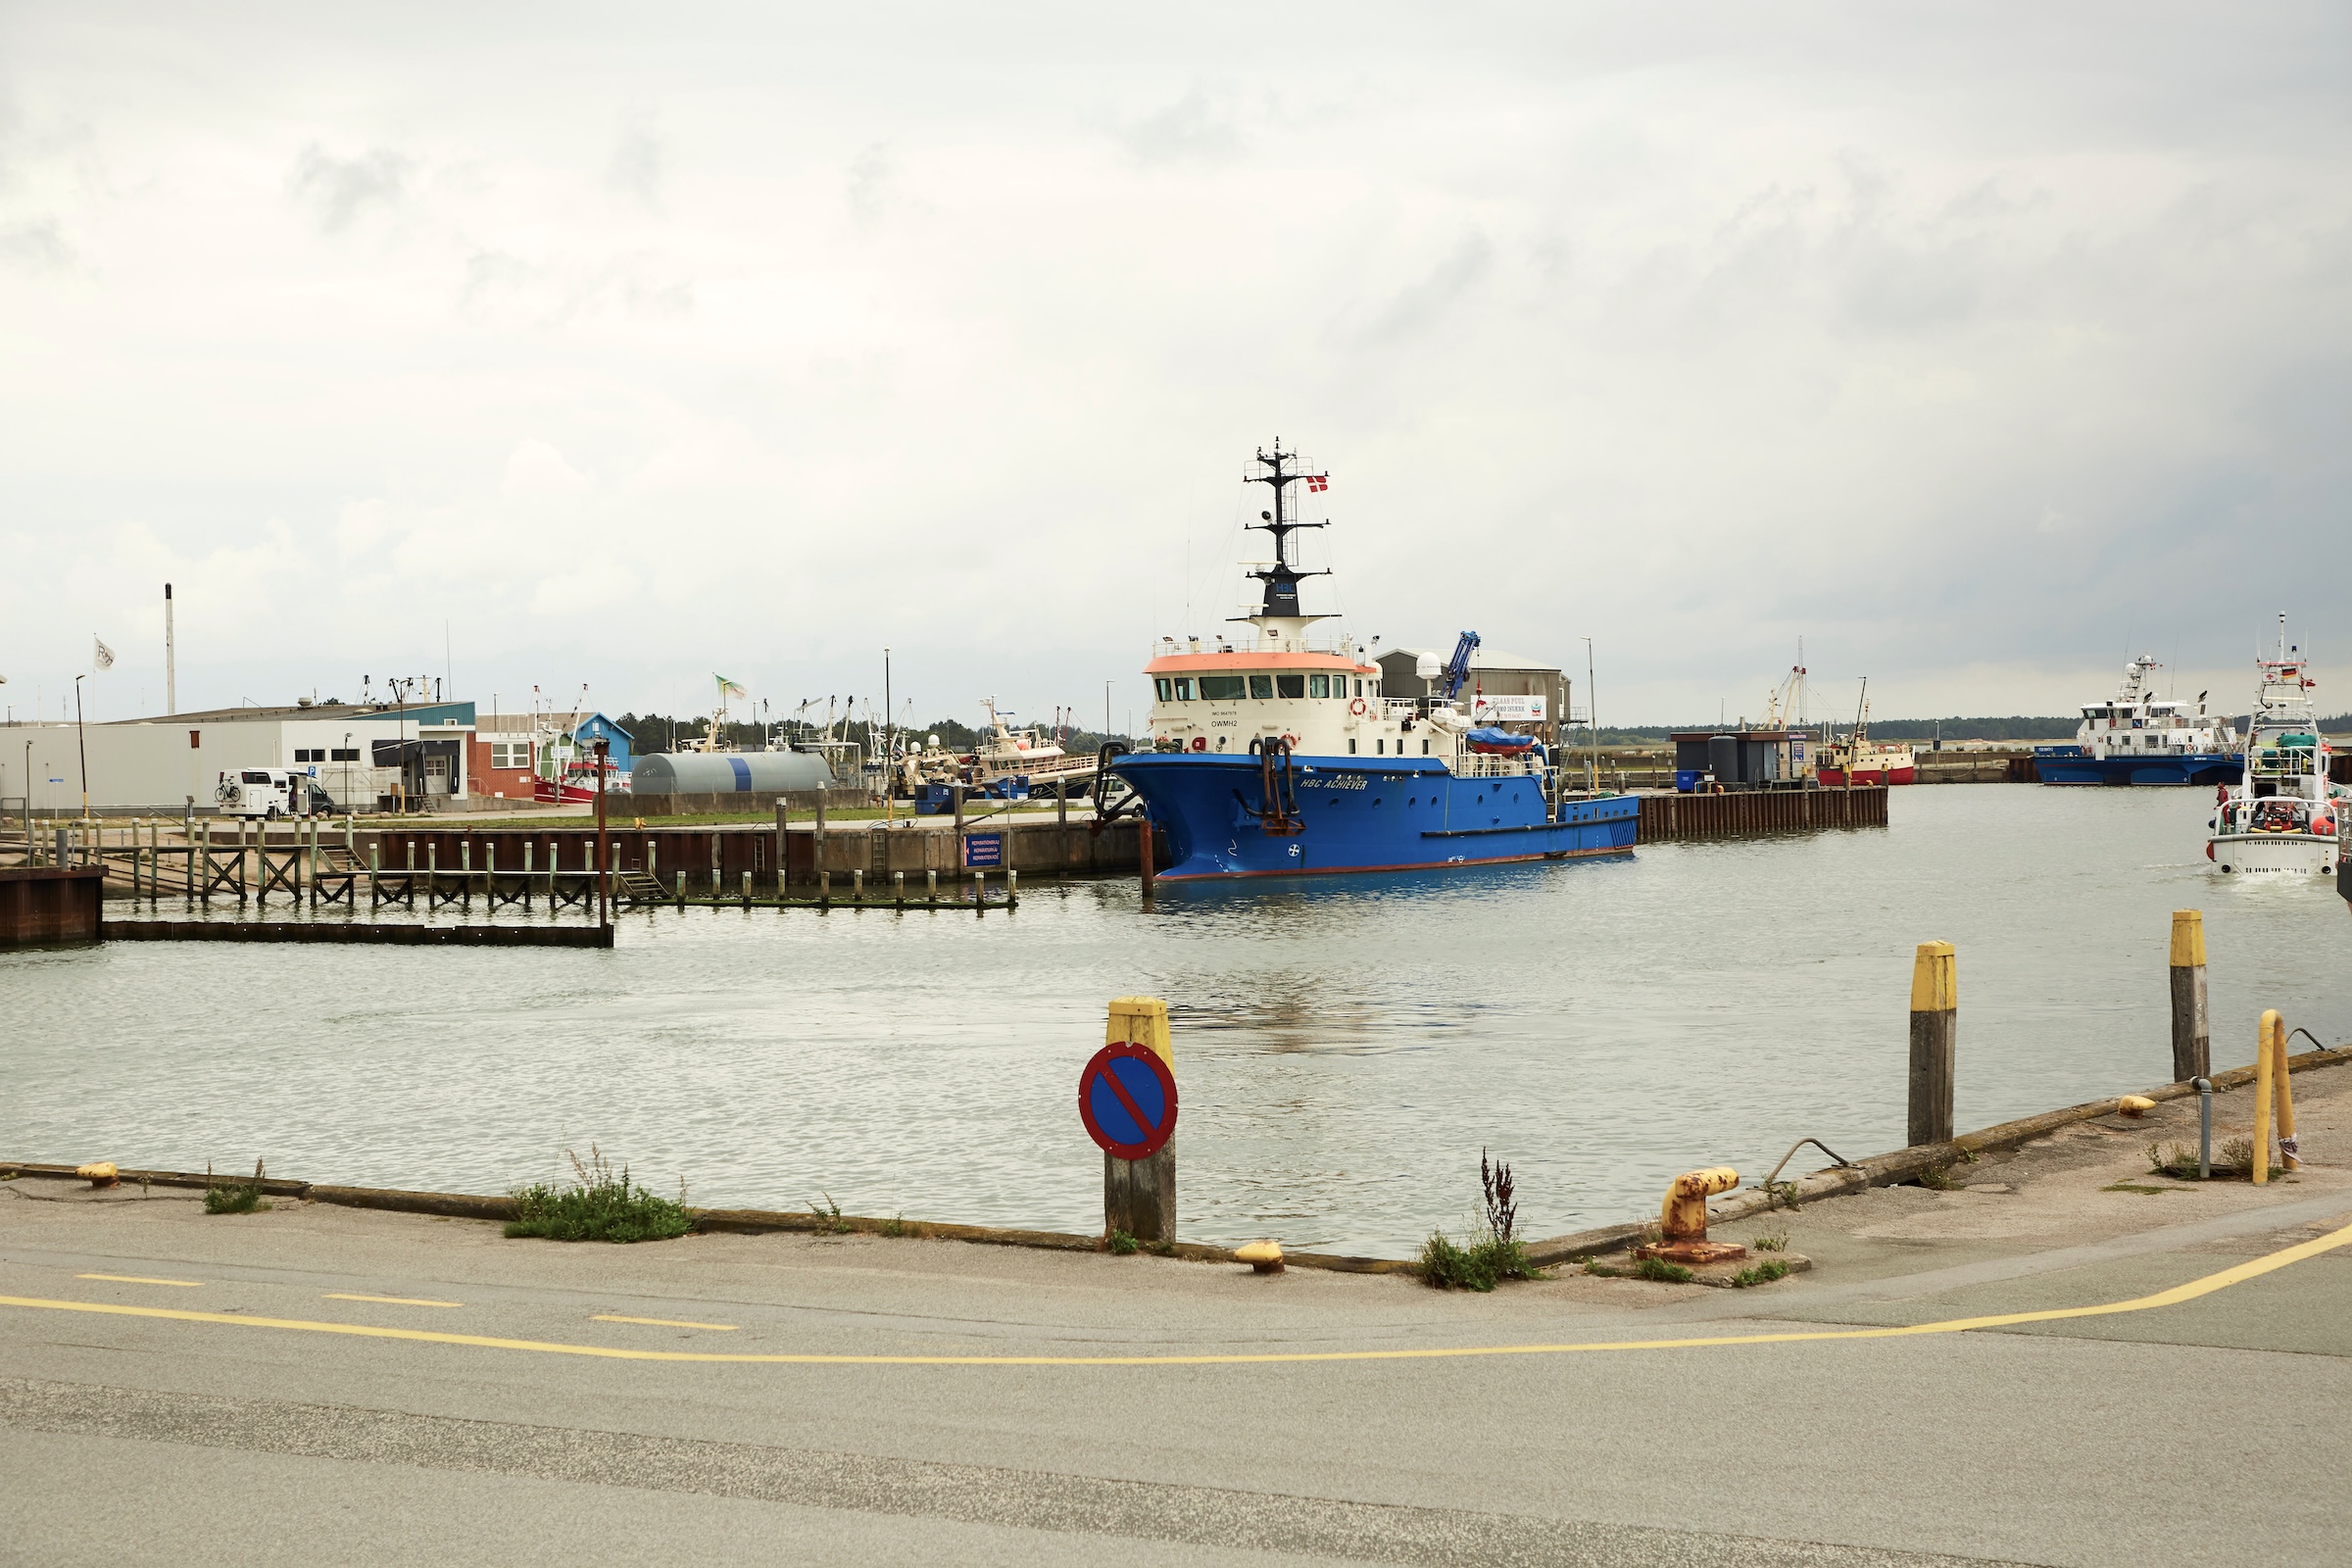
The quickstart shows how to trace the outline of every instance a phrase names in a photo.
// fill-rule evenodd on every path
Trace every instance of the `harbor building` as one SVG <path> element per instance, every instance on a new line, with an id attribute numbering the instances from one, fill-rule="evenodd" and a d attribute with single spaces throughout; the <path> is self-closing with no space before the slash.
<path id="1" fill-rule="evenodd" d="M 7 814 L 73 815 L 81 810 L 85 758 L 89 806 L 94 810 L 178 815 L 213 811 L 220 778 L 250 769 L 307 774 L 343 809 L 371 810 L 403 789 L 414 804 L 445 809 L 469 799 L 476 713 L 473 702 L 355 704 L 302 701 L 286 707 L 243 707 L 81 725 L 46 722 L 0 725 L 0 800 Z"/>

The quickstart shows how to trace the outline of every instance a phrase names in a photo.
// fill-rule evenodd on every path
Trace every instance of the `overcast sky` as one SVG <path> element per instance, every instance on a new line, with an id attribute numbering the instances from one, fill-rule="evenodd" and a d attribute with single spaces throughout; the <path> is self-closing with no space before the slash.
<path id="1" fill-rule="evenodd" d="M 511 709 L 588 688 L 602 709 L 704 710 L 714 670 L 774 704 L 880 690 L 883 646 L 917 717 L 973 717 L 991 691 L 1025 716 L 1141 712 L 1151 636 L 1213 630 L 1237 610 L 1246 459 L 1279 435 L 1332 473 L 1310 597 L 1385 642 L 1446 645 L 1457 630 L 1580 668 L 1592 637 L 1604 722 L 1677 722 L 1754 710 L 1803 643 L 1817 691 L 1843 702 L 1866 673 L 1879 716 L 2058 711 L 2110 691 L 2128 652 L 2146 650 L 2242 710 L 2254 642 L 2284 609 L 2321 662 L 2323 707 L 2352 708 L 2351 596 L 2352 98 L 2344 6 L 1145 7 L 0 6 L 0 701 L 52 713 L 102 635 L 121 660 L 87 684 L 103 717 L 161 708 L 163 581 L 177 583 L 180 706 L 357 695 L 361 674 L 453 672 L 457 694 Z"/>

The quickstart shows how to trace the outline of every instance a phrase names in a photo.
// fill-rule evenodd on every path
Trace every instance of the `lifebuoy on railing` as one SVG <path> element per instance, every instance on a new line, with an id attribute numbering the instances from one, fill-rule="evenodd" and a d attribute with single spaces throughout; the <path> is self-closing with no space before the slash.
<path id="1" fill-rule="evenodd" d="M 1206 735 L 1196 735 L 1191 742 L 1191 750 L 1195 752 L 1205 752 L 1208 744 Z"/>
<path id="2" fill-rule="evenodd" d="M 1360 716 L 1367 711 L 1367 706 L 1365 700 L 1359 697 L 1351 700 L 1348 710 L 1351 714 Z"/>

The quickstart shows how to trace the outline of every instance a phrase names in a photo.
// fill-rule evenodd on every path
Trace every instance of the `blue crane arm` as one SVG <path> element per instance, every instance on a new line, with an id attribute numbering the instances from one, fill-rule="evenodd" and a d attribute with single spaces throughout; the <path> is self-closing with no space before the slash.
<path id="1" fill-rule="evenodd" d="M 1470 659 L 1481 642 L 1479 634 L 1471 629 L 1461 632 L 1456 647 L 1444 671 L 1442 697 L 1449 702 L 1456 697 L 1468 678 Z"/>

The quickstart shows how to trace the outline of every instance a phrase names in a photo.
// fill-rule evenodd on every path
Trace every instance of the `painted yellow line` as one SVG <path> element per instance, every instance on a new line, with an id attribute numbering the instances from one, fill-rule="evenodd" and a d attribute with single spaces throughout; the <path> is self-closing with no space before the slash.
<path id="1" fill-rule="evenodd" d="M 597 1321 L 730 1332 L 736 1331 L 737 1325 L 663 1319 L 609 1314 L 594 1314 L 592 1320 Z"/>
<path id="2" fill-rule="evenodd" d="M 1112 1356 L 740 1353 L 642 1349 L 117 1304 L 0 1296 L 0 1305 L 622 1360 L 775 1364 L 997 1366 L 1160 1366 L 1418 1360 L 1717 1348 L 1733 1346 L 1896 1339 L 2139 1312 L 2189 1301 L 2352 1243 L 2352 1225 L 2332 1233 L 2146 1297 L 2088 1306 L 1978 1316 L 1916 1325 L 1633 1341 L 1327 1351 L 1223 1352 Z"/>
<path id="3" fill-rule="evenodd" d="M 203 1282 L 159 1278 L 128 1276 L 95 1273 L 82 1273 L 75 1278 L 98 1281 L 190 1288 L 201 1288 Z"/>
<path id="4" fill-rule="evenodd" d="M 439 1307 L 460 1307 L 466 1303 L 428 1298 L 414 1298 L 359 1294 L 327 1293 L 321 1297 L 325 1299 L 350 1300 L 354 1301 Z"/>

